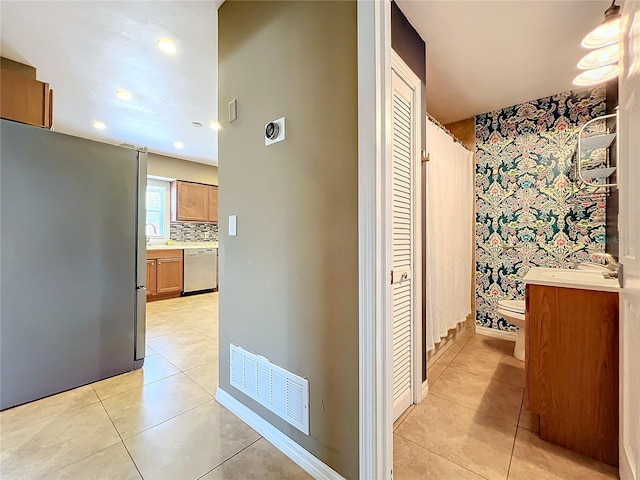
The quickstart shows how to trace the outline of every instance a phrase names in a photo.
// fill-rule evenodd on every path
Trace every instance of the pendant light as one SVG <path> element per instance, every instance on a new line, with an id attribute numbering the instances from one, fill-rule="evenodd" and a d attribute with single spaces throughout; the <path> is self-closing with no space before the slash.
<path id="1" fill-rule="evenodd" d="M 619 50 L 619 44 L 614 44 L 595 50 L 593 50 L 581 59 L 577 66 L 581 70 L 586 70 L 612 64 L 618 62 Z"/>
<path id="2" fill-rule="evenodd" d="M 573 83 L 578 86 L 592 86 L 616 78 L 618 74 L 618 59 L 620 27 L 620 7 L 615 4 L 615 0 L 613 0 L 611 5 L 605 12 L 605 18 L 604 22 L 591 31 L 582 41 L 582 47 L 595 50 L 583 57 L 578 64 L 578 69 L 585 70 L 574 78 Z"/>
<path id="3" fill-rule="evenodd" d="M 584 71 L 574 78 L 573 84 L 582 87 L 595 85 L 616 78 L 618 75 L 618 64 L 614 65 L 608 65 L 595 68 Z"/>
<path id="4" fill-rule="evenodd" d="M 619 38 L 620 12 L 620 7 L 615 4 L 615 0 L 613 0 L 612 5 L 604 12 L 605 18 L 604 22 L 594 29 L 583 39 L 581 44 L 583 48 L 594 49 L 617 43 Z"/>

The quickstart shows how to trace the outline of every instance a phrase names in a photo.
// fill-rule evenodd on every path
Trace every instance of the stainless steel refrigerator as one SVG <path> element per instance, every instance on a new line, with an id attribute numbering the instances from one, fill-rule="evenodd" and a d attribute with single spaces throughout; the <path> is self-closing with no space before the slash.
<path id="1" fill-rule="evenodd" d="M 145 231 L 146 153 L 62 134 L 1 119 L 0 168 L 0 410 L 11 407 L 141 367 L 144 360 L 145 343 L 146 269 Z"/>

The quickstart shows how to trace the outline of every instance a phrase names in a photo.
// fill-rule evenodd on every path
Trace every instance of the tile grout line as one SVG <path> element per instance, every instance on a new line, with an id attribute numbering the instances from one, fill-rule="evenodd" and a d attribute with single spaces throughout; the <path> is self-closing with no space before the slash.
<path id="1" fill-rule="evenodd" d="M 393 428 L 393 432 L 391 433 L 395 433 L 400 427 L 411 415 L 414 411 L 418 404 L 413 404 L 408 408 L 412 410 L 411 411 L 405 415 L 403 419 L 401 421 L 397 426 L 398 427 Z"/>
<path id="2" fill-rule="evenodd" d="M 400 434 L 394 433 L 397 435 L 422 449 L 426 450 L 435 455 L 445 460 L 462 468 L 467 471 L 472 473 L 486 480 L 489 480 L 482 475 L 448 458 L 428 448 L 423 446 L 412 440 Z"/>
<path id="3" fill-rule="evenodd" d="M 100 398 L 101 407 L 102 406 L 114 429 L 118 435 L 121 443 L 125 449 L 138 473 L 141 479 L 145 480 L 140 470 L 127 447 L 121 434 L 115 424 L 104 404 Z M 95 390 L 92 384 L 92 388 Z M 96 394 L 98 396 L 97 391 Z"/>
<path id="4" fill-rule="evenodd" d="M 242 448 L 237 452 L 229 457 L 219 464 L 199 477 L 197 477 L 197 480 L 201 479 L 205 476 L 217 469 L 230 460 L 262 439 L 265 439 L 259 434 L 259 438 Z"/>
<path id="5" fill-rule="evenodd" d="M 127 440 L 135 437 L 149 430 L 165 423 L 173 419 L 178 417 L 212 401 L 215 401 L 215 398 L 194 381 L 199 388 L 201 388 L 208 396 L 212 397 L 205 401 L 188 409 L 183 411 L 164 420 L 158 423 L 148 427 L 138 432 L 131 436 L 126 438 Z M 125 439 L 123 437 L 123 444 Z"/>
<path id="6" fill-rule="evenodd" d="M 499 382 L 500 383 L 512 386 L 519 388 L 524 388 L 524 386 L 516 385 L 514 384 L 498 378 L 496 378 L 481 374 L 477 372 L 471 371 L 467 369 L 458 367 L 456 366 L 450 365 L 446 368 L 452 368 L 452 369 L 475 375 L 484 378 Z"/>
<path id="7" fill-rule="evenodd" d="M 484 410 L 478 410 L 469 406 L 460 404 L 449 399 L 430 392 L 429 395 L 432 395 L 442 400 L 444 400 L 448 402 L 463 408 L 470 410 L 474 412 L 488 415 L 497 416 L 497 414 L 492 412 L 482 411 Z M 512 425 L 518 426 L 517 422 Z M 519 419 L 519 415 L 518 413 L 518 417 Z"/>
<path id="8" fill-rule="evenodd" d="M 102 399 L 96 390 L 96 394 L 100 401 L 108 400 L 125 393 L 128 393 L 134 390 L 145 387 L 152 384 L 162 381 L 180 374 L 185 372 L 180 371 L 166 376 L 132 388 L 117 393 L 113 395 L 106 396 Z M 131 373 L 137 370 L 133 370 L 125 373 Z M 109 379 L 118 377 L 118 375 L 113 377 L 109 377 Z M 101 381 L 96 382 L 94 383 L 98 383 Z M 171 365 L 175 367 L 172 363 Z M 167 362 L 169 361 L 165 359 Z"/>
<path id="9" fill-rule="evenodd" d="M 520 430 L 519 422 L 522 415 L 522 411 L 524 407 L 524 391 L 523 394 L 520 409 L 518 417 L 518 421 L 516 426 L 516 430 L 514 436 L 512 448 L 507 473 L 507 480 L 508 480 L 513 459 L 513 455 L 515 450 L 515 445 L 518 434 L 519 428 Z"/>

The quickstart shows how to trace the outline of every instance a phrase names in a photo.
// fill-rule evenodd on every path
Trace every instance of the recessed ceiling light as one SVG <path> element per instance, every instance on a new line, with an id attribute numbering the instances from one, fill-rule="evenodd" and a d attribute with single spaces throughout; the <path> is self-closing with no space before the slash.
<path id="1" fill-rule="evenodd" d="M 100 121 L 93 121 L 92 124 L 93 127 L 98 130 L 104 130 L 107 128 L 106 124 Z"/>
<path id="2" fill-rule="evenodd" d="M 171 40 L 167 38 L 159 38 L 156 43 L 158 47 L 159 48 L 166 53 L 171 55 L 175 54 L 177 50 L 176 47 L 175 43 Z"/>
<path id="3" fill-rule="evenodd" d="M 191 126 L 199 128 L 203 126 L 204 125 L 200 122 L 196 121 L 193 121 L 189 124 L 191 124 Z"/>
<path id="4" fill-rule="evenodd" d="M 618 76 L 618 65 L 608 65 L 605 66 L 584 71 L 574 78 L 573 83 L 578 86 L 589 86 L 598 84 L 612 79 Z"/>
<path id="5" fill-rule="evenodd" d="M 174 143 L 174 147 L 180 149 L 182 149 L 184 146 L 183 142 L 179 141 L 175 141 Z"/>
<path id="6" fill-rule="evenodd" d="M 215 130 L 219 130 L 221 129 L 221 125 L 218 122 L 212 121 L 209 125 L 211 129 Z"/>
<path id="7" fill-rule="evenodd" d="M 132 93 L 125 89 L 118 89 L 115 91 L 115 95 L 120 99 L 126 101 L 128 101 L 132 99 Z"/>

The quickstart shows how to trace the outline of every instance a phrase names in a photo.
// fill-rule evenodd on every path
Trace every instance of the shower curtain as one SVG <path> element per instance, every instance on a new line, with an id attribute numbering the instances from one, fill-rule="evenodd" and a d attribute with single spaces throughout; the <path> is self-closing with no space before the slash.
<path id="1" fill-rule="evenodd" d="M 426 272 L 426 323 L 427 351 L 432 350 L 448 332 L 471 313 L 472 240 L 473 190 L 473 154 L 458 143 L 441 128 L 427 118 L 427 146 L 429 154 L 429 161 L 426 165 L 426 248 L 425 254 Z"/>

